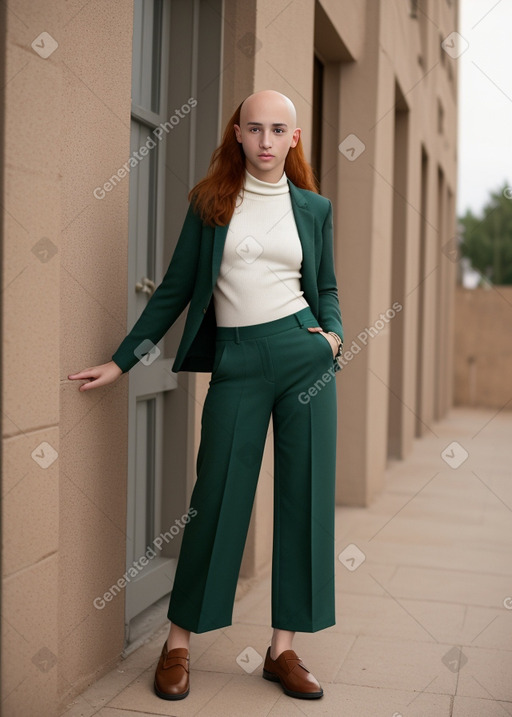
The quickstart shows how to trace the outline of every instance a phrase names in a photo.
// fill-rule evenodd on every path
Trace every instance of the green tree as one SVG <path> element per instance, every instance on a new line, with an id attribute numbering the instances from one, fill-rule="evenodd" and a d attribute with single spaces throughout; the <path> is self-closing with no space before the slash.
<path id="1" fill-rule="evenodd" d="M 481 217 L 476 216 L 469 210 L 458 220 L 462 227 L 462 241 L 460 246 L 461 254 L 469 258 L 474 269 L 479 271 L 496 285 L 512 284 L 512 186 L 506 182 L 500 191 L 490 193 L 490 198 L 483 209 Z"/>

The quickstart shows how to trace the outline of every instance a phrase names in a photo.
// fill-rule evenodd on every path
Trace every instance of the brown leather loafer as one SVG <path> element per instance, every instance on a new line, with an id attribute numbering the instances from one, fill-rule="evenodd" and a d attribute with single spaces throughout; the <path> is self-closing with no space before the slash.
<path id="1" fill-rule="evenodd" d="M 305 666 L 297 655 L 293 650 L 285 650 L 278 656 L 276 660 L 272 660 L 270 656 L 270 646 L 267 651 L 263 669 L 263 677 L 268 680 L 279 682 L 287 695 L 298 698 L 307 699 L 315 699 L 323 696 L 323 690 L 316 679 Z"/>
<path id="2" fill-rule="evenodd" d="M 189 651 L 185 648 L 175 648 L 169 651 L 167 649 L 167 642 L 165 642 L 160 656 L 155 675 L 154 685 L 154 689 L 157 696 L 163 699 L 170 700 L 177 700 L 185 698 L 189 693 Z"/>

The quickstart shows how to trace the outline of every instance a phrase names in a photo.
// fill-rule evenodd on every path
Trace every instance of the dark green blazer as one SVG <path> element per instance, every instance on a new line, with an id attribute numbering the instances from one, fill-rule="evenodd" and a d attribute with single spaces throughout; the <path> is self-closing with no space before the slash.
<path id="1" fill-rule="evenodd" d="M 125 372 L 129 371 L 150 348 L 151 344 L 138 348 L 147 339 L 156 345 L 190 302 L 184 330 L 172 368 L 173 372 L 184 371 L 211 372 L 215 350 L 216 320 L 212 295 L 220 268 L 224 245 L 229 225 L 212 227 L 205 225 L 190 204 L 175 250 L 164 278 L 151 297 L 139 318 L 112 356 L 113 361 Z M 343 332 L 334 267 L 332 217 L 331 201 L 313 192 L 298 188 L 288 179 L 293 212 L 303 251 L 303 260 L 301 270 L 301 286 L 306 300 L 323 331 L 335 331 L 343 340 Z"/>

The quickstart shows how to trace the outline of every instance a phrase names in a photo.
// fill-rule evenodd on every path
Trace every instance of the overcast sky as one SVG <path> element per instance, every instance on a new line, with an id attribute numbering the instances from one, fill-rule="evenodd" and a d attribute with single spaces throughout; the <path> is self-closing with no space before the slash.
<path id="1" fill-rule="evenodd" d="M 479 214 L 491 190 L 497 189 L 505 181 L 512 186 L 512 0 L 460 0 L 460 12 L 459 33 L 469 42 L 469 48 L 459 57 L 459 131 L 458 170 L 459 176 L 457 209 L 460 216 L 468 208 Z"/>

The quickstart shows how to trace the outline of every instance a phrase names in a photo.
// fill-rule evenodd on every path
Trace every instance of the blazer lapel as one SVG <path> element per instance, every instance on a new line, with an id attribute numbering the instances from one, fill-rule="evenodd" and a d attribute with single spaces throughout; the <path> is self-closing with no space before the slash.
<path id="1" fill-rule="evenodd" d="M 316 284 L 315 256 L 314 251 L 315 227 L 315 219 L 314 215 L 308 208 L 308 204 L 301 192 L 290 180 L 288 180 L 290 191 L 292 207 L 296 224 L 302 247 L 303 253 L 303 260 L 301 269 L 302 279 L 302 286 L 306 296 L 314 296 L 314 292 Z"/>
<path id="2" fill-rule="evenodd" d="M 215 227 L 213 244 L 212 259 L 212 275 L 211 273 L 212 289 L 215 284 L 220 270 L 223 251 L 227 234 L 229 228 L 229 224 Z"/>

